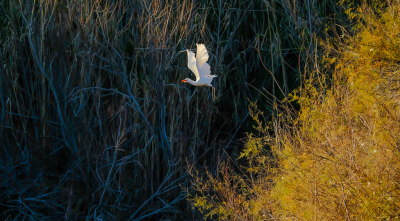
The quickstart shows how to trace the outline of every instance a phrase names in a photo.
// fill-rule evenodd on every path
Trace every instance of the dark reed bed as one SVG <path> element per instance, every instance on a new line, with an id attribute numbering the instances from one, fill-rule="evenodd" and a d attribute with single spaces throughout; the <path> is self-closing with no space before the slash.
<path id="1" fill-rule="evenodd" d="M 180 220 L 200 219 L 201 215 L 191 208 L 182 187 L 191 187 L 185 170 L 187 163 L 215 171 L 223 160 L 231 156 L 237 157 L 243 146 L 242 139 L 253 124 L 248 111 L 249 101 L 254 102 L 262 96 L 260 92 L 271 94 L 271 100 L 262 99 L 257 103 L 266 109 L 266 119 L 271 116 L 277 99 L 282 99 L 308 76 L 310 70 L 314 70 L 318 53 L 317 37 L 327 37 L 326 27 L 333 27 L 345 19 L 341 6 L 334 1 L 321 0 L 287 1 L 235 0 L 231 1 L 213 0 L 188 1 L 156 0 L 24 0 L 16 1 L 0 0 L 0 219 L 11 220 Z M 193 76 L 186 66 L 186 53 L 179 52 L 185 49 L 195 48 L 195 43 L 204 43 L 209 49 L 212 72 L 219 76 L 215 81 L 217 99 L 212 103 L 210 88 L 197 88 L 179 83 L 182 79 Z"/>

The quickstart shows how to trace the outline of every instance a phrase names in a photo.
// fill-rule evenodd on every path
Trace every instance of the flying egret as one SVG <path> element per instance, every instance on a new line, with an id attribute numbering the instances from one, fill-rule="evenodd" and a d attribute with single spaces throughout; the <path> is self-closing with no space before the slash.
<path id="1" fill-rule="evenodd" d="M 206 47 L 202 44 L 196 44 L 197 48 L 197 50 L 196 59 L 194 53 L 188 50 L 185 51 L 187 51 L 188 61 L 188 68 L 194 73 L 196 77 L 196 81 L 191 80 L 190 78 L 186 78 L 180 82 L 189 83 L 195 86 L 207 86 L 212 87 L 213 91 L 213 100 L 215 97 L 215 88 L 211 83 L 213 79 L 214 78 L 218 76 L 216 75 L 210 75 L 211 73 L 210 66 L 207 62 L 207 61 L 209 57 Z"/>

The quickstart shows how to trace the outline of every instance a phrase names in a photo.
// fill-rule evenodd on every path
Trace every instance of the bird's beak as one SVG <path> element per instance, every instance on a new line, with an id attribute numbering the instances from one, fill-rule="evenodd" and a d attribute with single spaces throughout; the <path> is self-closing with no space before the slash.
<path id="1" fill-rule="evenodd" d="M 185 78 L 184 80 L 180 81 L 182 82 L 186 82 Z"/>

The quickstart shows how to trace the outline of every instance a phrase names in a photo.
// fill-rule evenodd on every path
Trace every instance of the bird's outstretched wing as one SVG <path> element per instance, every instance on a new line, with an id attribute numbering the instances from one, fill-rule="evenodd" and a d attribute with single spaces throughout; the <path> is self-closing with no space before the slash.
<path id="1" fill-rule="evenodd" d="M 199 64 L 206 62 L 209 58 L 209 56 L 206 48 L 204 44 L 196 44 L 197 48 L 196 56 L 196 60 L 197 60 Z"/>
<path id="2" fill-rule="evenodd" d="M 198 81 L 200 78 L 199 72 L 196 64 L 196 59 L 194 53 L 188 50 L 187 49 L 188 64 L 188 68 L 194 73 L 196 77 L 196 81 Z"/>
<path id="3" fill-rule="evenodd" d="M 207 62 L 207 61 L 209 58 L 209 56 L 206 48 L 204 44 L 197 44 L 196 63 L 200 78 L 205 77 L 211 73 L 210 66 Z"/>

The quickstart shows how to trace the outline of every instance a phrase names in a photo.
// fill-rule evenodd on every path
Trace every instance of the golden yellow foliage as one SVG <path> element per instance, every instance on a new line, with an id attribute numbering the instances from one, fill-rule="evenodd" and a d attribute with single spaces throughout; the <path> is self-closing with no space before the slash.
<path id="1" fill-rule="evenodd" d="M 400 26 L 400 8 L 393 4 L 380 14 L 373 13 L 371 9 L 364 7 L 357 10 L 359 19 L 355 37 L 349 37 L 340 43 L 336 41 L 336 56 L 328 55 L 323 62 L 335 64 L 335 68 L 332 72 L 332 80 L 329 90 L 323 85 L 315 86 L 315 81 L 308 82 L 297 99 L 301 107 L 297 126 L 288 134 L 278 137 L 280 149 L 274 148 L 282 166 L 282 173 L 271 192 L 272 197 L 280 206 L 275 208 L 275 213 L 303 220 L 354 220 L 396 219 L 400 215 L 399 176 L 399 148 L 400 140 L 398 135 L 400 131 L 399 92 Z M 326 48 L 334 50 L 332 44 L 325 44 Z"/>
<path id="2" fill-rule="evenodd" d="M 320 62 L 328 67 L 319 71 L 288 97 L 288 101 L 298 103 L 301 108 L 296 119 L 282 112 L 267 126 L 261 122 L 262 113 L 255 104 L 251 104 L 250 113 L 256 123 L 255 128 L 260 135 L 249 134 L 245 147 L 239 157 L 248 161 L 248 165 L 242 174 L 235 173 L 228 164 L 222 165 L 216 175 L 208 174 L 207 178 L 201 181 L 194 169 L 190 170 L 195 191 L 203 195 L 189 197 L 195 207 L 207 213 L 206 217 L 217 217 L 222 220 L 271 220 L 281 218 L 297 220 L 357 220 L 398 219 L 400 215 L 399 175 L 400 163 L 399 151 L 400 136 L 400 6 L 394 3 L 381 10 L 373 10 L 364 5 L 351 11 L 350 16 L 358 20 L 355 30 L 355 36 L 349 36 L 329 42 L 325 42 L 326 53 Z M 274 135 L 270 135 L 270 130 L 274 131 Z"/>

